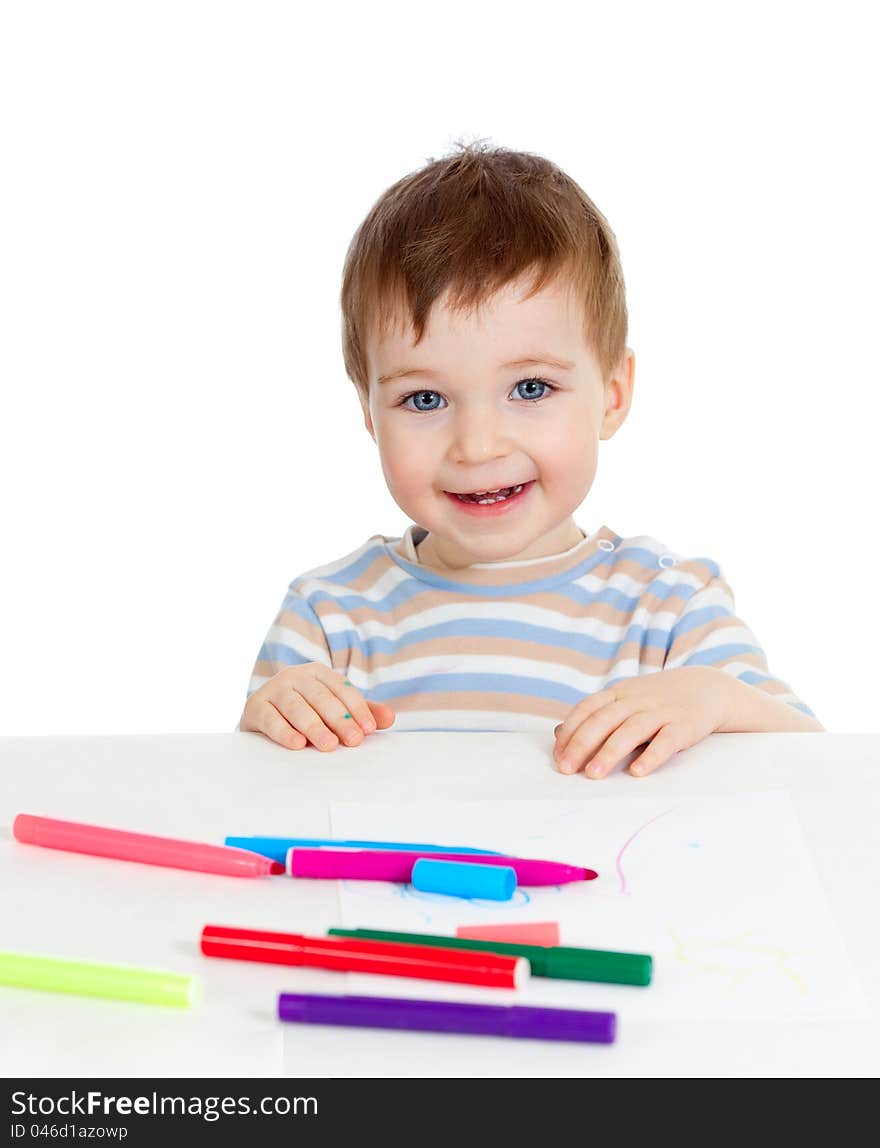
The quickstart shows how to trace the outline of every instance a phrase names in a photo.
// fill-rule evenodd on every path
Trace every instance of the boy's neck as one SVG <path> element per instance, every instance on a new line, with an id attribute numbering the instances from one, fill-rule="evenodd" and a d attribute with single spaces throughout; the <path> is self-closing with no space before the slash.
<path id="1" fill-rule="evenodd" d="M 469 563 L 461 566 L 452 566 L 441 559 L 437 554 L 432 535 L 428 532 L 424 539 L 416 545 L 415 550 L 419 563 L 433 568 L 452 572 L 468 568 Z M 558 545 L 550 552 L 546 554 L 537 553 L 529 556 L 531 558 L 550 557 L 564 553 L 577 545 L 587 537 L 576 525 L 572 520 L 570 524 L 571 530 L 564 535 L 567 540 Z"/>

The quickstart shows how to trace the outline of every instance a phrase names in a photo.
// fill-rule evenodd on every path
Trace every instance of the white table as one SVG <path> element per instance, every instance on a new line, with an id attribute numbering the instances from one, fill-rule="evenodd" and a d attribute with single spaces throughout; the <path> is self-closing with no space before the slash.
<path id="1" fill-rule="evenodd" d="M 0 988 L 0 1075 L 337 1076 L 776 1076 L 877 1075 L 880 1068 L 880 991 L 877 984 L 880 886 L 880 735 L 778 734 L 714 735 L 644 780 L 619 772 L 600 782 L 558 775 L 550 764 L 548 738 L 534 733 L 385 733 L 374 734 L 358 749 L 287 751 L 254 734 L 0 739 L 0 948 L 199 973 L 205 987 L 205 1003 L 189 1011 Z M 329 805 L 338 801 L 391 799 L 612 801 L 631 796 L 721 795 L 762 788 L 789 791 L 833 913 L 870 1004 L 862 1020 L 824 1022 L 629 1024 L 613 1047 L 285 1025 L 273 1017 L 278 990 L 291 991 L 290 973 L 282 968 L 203 958 L 197 949 L 200 930 L 208 921 L 317 934 L 340 922 L 335 883 L 228 878 L 105 860 L 20 845 L 11 838 L 13 816 L 25 812 L 220 843 L 228 832 L 321 836 L 330 833 Z M 339 973 L 297 969 L 297 991 L 340 992 Z"/>

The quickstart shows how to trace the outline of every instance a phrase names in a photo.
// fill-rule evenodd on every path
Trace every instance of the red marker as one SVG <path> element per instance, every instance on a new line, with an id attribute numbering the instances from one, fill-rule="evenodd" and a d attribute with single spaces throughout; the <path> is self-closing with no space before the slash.
<path id="1" fill-rule="evenodd" d="M 303 935 L 212 925 L 205 925 L 201 935 L 201 952 L 209 956 L 293 966 L 306 966 L 348 972 L 367 973 L 516 989 L 528 979 L 531 967 L 526 959 L 483 951 L 449 949 L 413 944 L 338 937 L 308 937 Z"/>

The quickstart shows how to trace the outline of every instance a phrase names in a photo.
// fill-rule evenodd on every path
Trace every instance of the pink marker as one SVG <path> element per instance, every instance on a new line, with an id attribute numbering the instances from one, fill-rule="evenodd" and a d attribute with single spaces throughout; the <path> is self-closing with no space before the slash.
<path id="1" fill-rule="evenodd" d="M 490 924 L 456 927 L 455 934 L 457 938 L 524 944 L 545 947 L 557 947 L 561 941 L 558 922 L 523 922 L 504 924 Z"/>
<path id="2" fill-rule="evenodd" d="M 228 876 L 255 877 L 284 873 L 284 866 L 264 856 L 243 849 L 155 836 L 20 813 L 13 823 L 13 834 L 18 841 L 50 848 L 154 865 L 199 871 Z"/>
<path id="3" fill-rule="evenodd" d="M 410 882 L 414 863 L 422 857 L 435 861 L 445 860 L 484 865 L 498 865 L 514 868 L 518 885 L 555 885 L 593 879 L 599 875 L 593 870 L 549 861 L 514 858 L 497 855 L 441 853 L 428 853 L 372 850 L 356 851 L 294 847 L 287 853 L 287 872 L 293 877 L 335 878 L 398 882 L 405 883 Z"/>

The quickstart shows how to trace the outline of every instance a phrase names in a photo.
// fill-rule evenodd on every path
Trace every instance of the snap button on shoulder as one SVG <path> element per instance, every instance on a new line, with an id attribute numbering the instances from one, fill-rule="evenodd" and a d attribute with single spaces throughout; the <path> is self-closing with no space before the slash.
<path id="1" fill-rule="evenodd" d="M 611 540 L 607 539 L 600 539 L 597 544 L 598 548 L 599 548 L 605 551 L 613 551 L 615 548 L 615 544 Z"/>
<path id="2" fill-rule="evenodd" d="M 658 557 L 658 565 L 663 568 L 668 568 L 677 564 L 678 559 L 671 555 L 668 554 Z"/>

